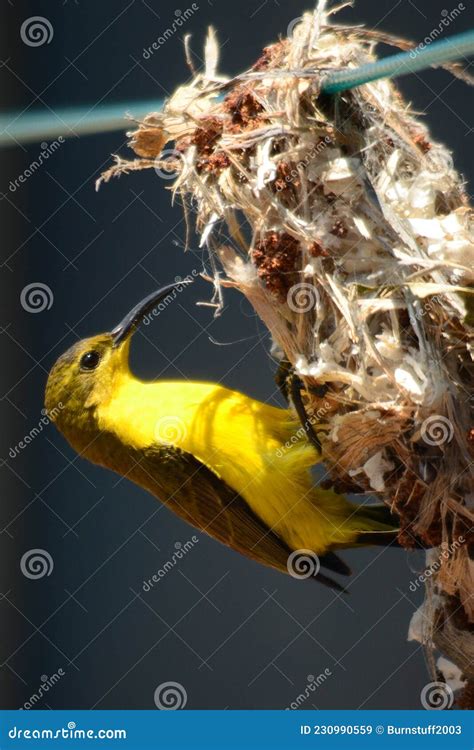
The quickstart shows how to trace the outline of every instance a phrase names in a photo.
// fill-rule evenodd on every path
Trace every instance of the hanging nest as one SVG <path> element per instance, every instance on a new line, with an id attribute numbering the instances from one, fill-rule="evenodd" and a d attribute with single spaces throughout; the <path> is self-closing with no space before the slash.
<path id="1" fill-rule="evenodd" d="M 149 114 L 131 135 L 130 144 L 138 158 L 130 162 L 120 158 L 102 178 L 146 167 L 174 174 L 173 196 L 180 196 L 189 225 L 192 218 L 202 247 L 207 249 L 217 305 L 221 304 L 224 287 L 235 286 L 246 296 L 269 329 L 278 350 L 303 380 L 305 408 L 310 416 L 323 408 L 324 420 L 315 427 L 329 474 L 336 485 L 354 493 L 371 493 L 386 502 L 401 519 L 400 543 L 409 549 L 419 542 L 434 549 L 429 552 L 431 568 L 426 601 L 411 628 L 411 636 L 444 652 L 457 667 L 465 694 L 456 704 L 464 706 L 473 681 L 473 565 L 471 561 L 474 436 L 473 344 L 474 216 L 448 148 L 435 141 L 390 81 L 373 82 L 336 96 L 321 94 L 321 82 L 328 70 L 359 66 L 375 60 L 374 49 L 379 40 L 410 49 L 410 43 L 361 28 L 334 25 L 322 2 L 315 12 L 305 14 L 288 37 L 268 46 L 250 70 L 230 80 L 217 74 L 218 46 L 212 29 L 205 47 L 206 70 L 174 93 L 160 113 Z"/>

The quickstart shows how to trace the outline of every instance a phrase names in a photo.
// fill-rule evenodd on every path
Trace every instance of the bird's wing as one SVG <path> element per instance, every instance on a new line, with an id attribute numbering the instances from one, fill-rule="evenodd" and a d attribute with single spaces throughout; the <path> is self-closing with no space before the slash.
<path id="1" fill-rule="evenodd" d="M 148 477 L 155 476 L 159 469 L 161 487 L 151 488 L 149 480 L 140 484 L 147 484 L 166 506 L 190 524 L 250 558 L 288 574 L 288 558 L 292 551 L 282 539 L 264 524 L 262 520 L 256 515 L 242 496 L 236 492 L 210 469 L 193 456 L 169 445 L 165 473 L 163 469 L 163 453 L 152 448 L 147 451 L 145 459 Z M 344 590 L 338 583 L 319 572 L 313 578 L 333 588 Z M 321 558 L 321 564 L 325 565 L 325 559 Z M 330 558 L 327 567 L 332 567 Z M 139 465 L 144 466 L 143 459 Z"/>
<path id="2" fill-rule="evenodd" d="M 205 465 L 189 454 L 182 452 L 179 461 L 186 476 L 179 493 L 164 502 L 167 506 L 189 523 L 236 550 L 260 562 L 287 572 L 287 560 L 291 551 L 284 542 L 261 521 L 244 499 Z"/>

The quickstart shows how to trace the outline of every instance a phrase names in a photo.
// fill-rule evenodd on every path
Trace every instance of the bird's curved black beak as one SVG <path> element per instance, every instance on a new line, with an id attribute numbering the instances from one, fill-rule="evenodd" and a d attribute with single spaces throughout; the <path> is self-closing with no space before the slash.
<path id="1" fill-rule="evenodd" d="M 114 347 L 118 346 L 130 336 L 143 318 L 169 297 L 171 302 L 179 291 L 193 281 L 189 278 L 186 278 L 181 281 L 167 285 L 154 292 L 149 295 L 136 305 L 132 309 L 123 319 L 111 332 Z"/>

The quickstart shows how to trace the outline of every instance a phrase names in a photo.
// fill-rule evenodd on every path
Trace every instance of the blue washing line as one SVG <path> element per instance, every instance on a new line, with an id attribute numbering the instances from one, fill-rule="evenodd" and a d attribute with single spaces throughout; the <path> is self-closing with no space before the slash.
<path id="1" fill-rule="evenodd" d="M 124 118 L 126 113 L 130 113 L 135 119 L 140 119 L 150 112 L 159 111 L 163 106 L 163 99 L 148 101 L 130 101 L 118 104 L 85 106 L 55 110 L 49 109 L 38 112 L 30 109 L 23 112 L 9 113 L 0 116 L 0 147 L 15 145 L 19 143 L 38 142 L 56 138 L 60 136 L 67 137 L 128 129 Z M 322 78 L 322 92 L 329 94 L 333 94 L 360 86 L 370 81 L 385 78 L 392 78 L 420 71 L 432 66 L 438 66 L 448 62 L 462 59 L 474 54 L 474 30 L 435 42 L 429 45 L 422 44 L 410 51 L 394 54 L 376 62 L 367 64 L 357 68 L 329 72 Z"/>

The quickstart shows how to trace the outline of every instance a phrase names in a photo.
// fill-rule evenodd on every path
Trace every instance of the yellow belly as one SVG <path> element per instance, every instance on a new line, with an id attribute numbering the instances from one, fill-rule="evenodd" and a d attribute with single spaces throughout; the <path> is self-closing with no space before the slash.
<path id="1" fill-rule="evenodd" d="M 101 408 L 99 415 L 101 429 L 113 430 L 123 443 L 139 449 L 160 443 L 169 443 L 193 455 L 212 470 L 240 494 L 267 525 L 282 536 L 294 548 L 323 548 L 327 542 L 327 523 L 314 504 L 312 481 L 308 469 L 317 459 L 317 454 L 307 442 L 301 429 L 289 410 L 273 407 L 215 384 L 179 382 L 144 383 L 128 377 L 116 390 L 113 401 Z"/>

